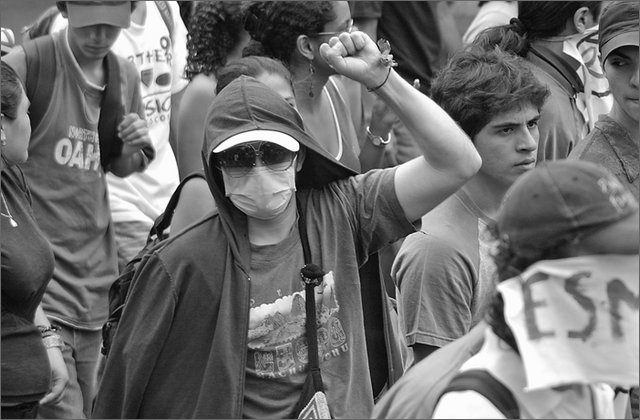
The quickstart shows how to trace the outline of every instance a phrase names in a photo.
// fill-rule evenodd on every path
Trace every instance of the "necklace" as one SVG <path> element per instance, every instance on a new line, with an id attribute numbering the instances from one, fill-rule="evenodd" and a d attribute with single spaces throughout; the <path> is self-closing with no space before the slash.
<path id="1" fill-rule="evenodd" d="M 9 220 L 10 225 L 14 228 L 18 226 L 18 224 L 14 219 L 10 212 L 8 205 L 4 196 L 5 195 L 0 192 L 1 200 L 2 198 L 2 203 L 7 212 L 6 214 L 0 211 L 1 215 L 8 218 Z"/>

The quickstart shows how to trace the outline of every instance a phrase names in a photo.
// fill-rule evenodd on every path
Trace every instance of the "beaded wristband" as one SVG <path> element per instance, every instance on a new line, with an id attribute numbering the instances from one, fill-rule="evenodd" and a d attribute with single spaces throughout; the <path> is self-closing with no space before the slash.
<path id="1" fill-rule="evenodd" d="M 47 336 L 43 338 L 43 343 L 46 349 L 48 349 L 56 347 L 61 348 L 65 345 L 63 341 L 59 335 L 54 333 L 54 334 Z"/>

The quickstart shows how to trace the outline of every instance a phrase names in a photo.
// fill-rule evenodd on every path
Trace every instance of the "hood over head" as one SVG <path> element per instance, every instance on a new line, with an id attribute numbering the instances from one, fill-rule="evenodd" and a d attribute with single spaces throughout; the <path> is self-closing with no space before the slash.
<path id="1" fill-rule="evenodd" d="M 218 205 L 231 206 L 235 208 L 225 195 L 221 171 L 214 166 L 212 151 L 226 140 L 242 133 L 250 139 L 249 132 L 258 130 L 280 132 L 292 137 L 306 150 L 306 157 L 296 179 L 297 190 L 308 189 L 320 189 L 330 183 L 356 174 L 357 173 L 341 164 L 320 146 L 304 129 L 302 118 L 296 109 L 291 106 L 276 92 L 264 84 L 249 76 L 240 76 L 223 89 L 214 99 L 209 109 L 206 123 L 203 156 L 207 180 Z M 261 140 L 259 134 L 255 140 Z"/>

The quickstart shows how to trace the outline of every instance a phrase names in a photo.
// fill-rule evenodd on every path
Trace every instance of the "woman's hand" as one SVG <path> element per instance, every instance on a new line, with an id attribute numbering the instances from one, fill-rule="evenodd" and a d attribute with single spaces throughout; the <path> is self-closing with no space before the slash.
<path id="1" fill-rule="evenodd" d="M 68 372 L 60 347 L 52 347 L 47 349 L 47 352 L 51 369 L 51 387 L 48 393 L 39 401 L 40 405 L 44 405 L 50 403 L 56 403 L 61 400 L 63 392 L 66 388 L 69 378 Z"/>
<path id="2" fill-rule="evenodd" d="M 386 80 L 389 71 L 389 67 L 383 65 L 380 59 L 382 55 L 377 45 L 369 36 L 359 30 L 351 33 L 342 33 L 337 37 L 333 37 L 329 40 L 329 44 L 325 43 L 320 46 L 320 54 L 334 70 L 341 74 L 365 85 L 369 90 L 378 87 Z"/>

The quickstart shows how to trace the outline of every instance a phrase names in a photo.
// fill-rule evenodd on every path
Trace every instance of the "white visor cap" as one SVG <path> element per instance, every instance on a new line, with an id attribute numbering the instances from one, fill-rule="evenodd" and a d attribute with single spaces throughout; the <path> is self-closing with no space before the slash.
<path id="1" fill-rule="evenodd" d="M 219 153 L 241 144 L 249 142 L 264 141 L 274 143 L 293 152 L 299 151 L 300 147 L 299 142 L 287 134 L 281 132 L 270 130 L 252 130 L 237 134 L 225 140 L 215 148 L 214 148 L 212 153 Z"/>

